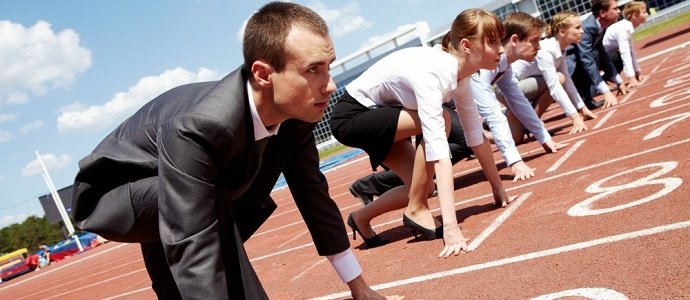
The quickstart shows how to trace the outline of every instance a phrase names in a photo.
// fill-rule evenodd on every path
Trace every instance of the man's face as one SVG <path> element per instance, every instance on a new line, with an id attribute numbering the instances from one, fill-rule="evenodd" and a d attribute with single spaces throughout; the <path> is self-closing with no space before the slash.
<path id="1" fill-rule="evenodd" d="M 608 10 L 604 11 L 600 11 L 600 22 L 602 25 L 602 27 L 606 28 L 617 21 L 620 15 L 620 10 L 617 6 L 617 4 L 615 0 L 609 0 L 609 6 Z"/>
<path id="2" fill-rule="evenodd" d="M 275 72 L 271 74 L 275 107 L 278 114 L 285 118 L 293 118 L 308 122 L 317 122 L 322 119 L 331 94 L 336 90 L 336 86 L 330 74 L 330 65 L 335 59 L 334 46 L 329 36 L 323 37 L 296 26 L 286 37 L 285 51 L 286 53 L 285 66 L 281 72 Z"/>
<path id="3" fill-rule="evenodd" d="M 528 61 L 533 61 L 537 53 L 540 48 L 539 41 L 541 36 L 541 32 L 539 28 L 533 28 L 526 37 L 522 40 L 518 40 L 516 46 L 516 53 L 519 59 L 522 59 Z"/>

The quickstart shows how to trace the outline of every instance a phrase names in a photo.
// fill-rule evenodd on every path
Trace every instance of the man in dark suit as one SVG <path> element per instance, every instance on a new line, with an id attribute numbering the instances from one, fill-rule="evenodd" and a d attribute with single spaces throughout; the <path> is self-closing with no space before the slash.
<path id="1" fill-rule="evenodd" d="M 588 108 L 592 109 L 603 105 L 605 108 L 617 105 L 618 100 L 600 74 L 600 70 L 604 70 L 606 79 L 617 83 L 620 94 L 626 94 L 627 90 L 615 67 L 609 58 L 603 46 L 602 39 L 606 28 L 618 20 L 620 12 L 615 0 L 592 0 L 591 15 L 582 21 L 583 34 L 581 42 L 566 48 L 568 69 L 579 93 Z M 596 101 L 592 99 L 600 92 L 604 97 L 604 101 Z"/>
<path id="2" fill-rule="evenodd" d="M 350 249 L 341 215 L 329 195 L 327 182 L 318 168 L 319 160 L 312 131 L 314 123 L 321 119 L 335 85 L 329 73 L 329 65 L 335 58 L 334 48 L 324 21 L 310 9 L 297 4 L 274 2 L 261 7 L 247 22 L 243 43 L 244 65 L 219 81 L 189 84 L 168 91 L 149 102 L 106 137 L 91 154 L 80 161 L 80 170 L 75 179 L 72 213 L 78 227 L 115 241 L 140 243 L 146 267 L 158 297 L 165 299 L 267 299 L 266 295 L 242 245 L 266 219 L 276 206 L 269 194 L 280 173 L 284 173 L 291 191 L 320 254 L 328 257 L 343 281 L 347 282 L 354 298 L 381 298 L 363 280 L 360 268 Z"/>

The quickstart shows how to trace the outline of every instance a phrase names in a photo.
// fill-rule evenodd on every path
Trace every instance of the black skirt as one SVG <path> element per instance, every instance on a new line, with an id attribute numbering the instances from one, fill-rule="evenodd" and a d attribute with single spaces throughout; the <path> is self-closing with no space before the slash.
<path id="1" fill-rule="evenodd" d="M 369 108 L 364 106 L 356 100 L 345 91 L 333 108 L 330 119 L 330 125 L 333 136 L 341 143 L 348 146 L 362 149 L 369 155 L 372 169 L 374 172 L 378 166 L 382 165 L 390 150 L 394 142 L 399 117 L 402 107 L 386 106 Z"/>

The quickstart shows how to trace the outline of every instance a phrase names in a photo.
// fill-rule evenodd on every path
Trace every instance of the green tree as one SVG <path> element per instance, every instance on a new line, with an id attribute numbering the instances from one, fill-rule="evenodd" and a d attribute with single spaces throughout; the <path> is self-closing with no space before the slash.
<path id="1" fill-rule="evenodd" d="M 7 253 L 22 248 L 27 248 L 31 251 L 35 251 L 40 245 L 46 244 L 52 244 L 63 240 L 64 238 L 59 225 L 49 223 L 45 217 L 30 216 L 22 224 L 13 224 L 7 227 L 0 229 L 0 253 Z"/>

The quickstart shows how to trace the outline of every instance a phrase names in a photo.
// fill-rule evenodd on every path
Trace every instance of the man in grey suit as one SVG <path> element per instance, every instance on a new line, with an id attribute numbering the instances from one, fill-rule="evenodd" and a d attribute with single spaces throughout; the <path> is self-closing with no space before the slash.
<path id="1" fill-rule="evenodd" d="M 335 85 L 329 73 L 329 66 L 336 57 L 325 21 L 310 9 L 297 4 L 274 2 L 261 7 L 247 22 L 243 41 L 244 65 L 219 81 L 189 84 L 172 89 L 155 98 L 126 120 L 100 143 L 93 152 L 79 162 L 80 170 L 75 179 L 72 213 L 78 227 L 115 241 L 140 243 L 152 286 L 160 299 L 267 299 L 266 295 L 242 245 L 276 208 L 269 194 L 279 174 L 283 172 L 320 255 L 327 256 L 343 281 L 347 282 L 354 298 L 382 298 L 363 281 L 360 267 L 350 249 L 342 217 L 329 195 L 326 179 L 318 168 L 319 160 L 312 131 L 314 123 L 321 119 Z"/>
<path id="2" fill-rule="evenodd" d="M 605 108 L 617 105 L 618 100 L 600 74 L 600 70 L 604 70 L 606 79 L 617 83 L 620 94 L 627 94 L 627 89 L 615 67 L 609 58 L 603 46 L 602 39 L 606 28 L 618 20 L 620 12 L 615 0 L 592 0 L 591 9 L 591 15 L 582 21 L 583 32 L 581 42 L 577 44 L 569 46 L 566 50 L 568 69 L 579 93 L 588 108 L 592 109 L 598 107 L 604 106 Z M 592 99 L 600 92 L 604 98 L 604 102 Z"/>

